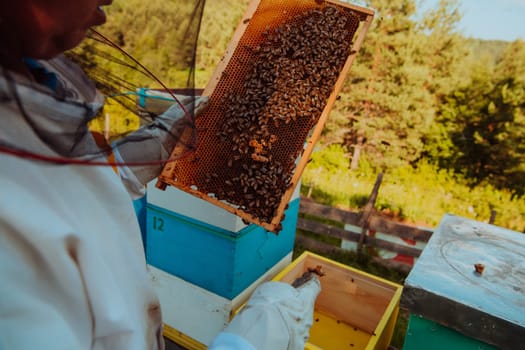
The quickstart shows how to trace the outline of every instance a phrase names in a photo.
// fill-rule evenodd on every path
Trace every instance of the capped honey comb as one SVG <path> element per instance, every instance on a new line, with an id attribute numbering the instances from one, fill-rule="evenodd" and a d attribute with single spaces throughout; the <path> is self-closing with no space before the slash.
<path id="1" fill-rule="evenodd" d="M 156 186 L 163 189 L 171 185 L 219 206 L 249 222 L 259 225 L 272 232 L 279 233 L 286 208 L 320 134 L 339 91 L 368 29 L 374 14 L 372 10 L 336 1 L 304 0 L 255 0 L 249 7 L 237 29 L 229 46 L 203 94 L 210 97 L 208 107 L 196 120 L 199 142 L 193 155 L 166 164 Z"/>

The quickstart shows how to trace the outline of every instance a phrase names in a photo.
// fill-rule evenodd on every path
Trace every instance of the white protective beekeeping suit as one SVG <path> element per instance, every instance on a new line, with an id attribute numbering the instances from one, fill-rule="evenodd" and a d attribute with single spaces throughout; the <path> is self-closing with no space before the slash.
<path id="1" fill-rule="evenodd" d="M 163 347 L 160 307 L 148 274 L 137 221 L 129 194 L 120 179 L 110 166 L 57 165 L 4 153 L 0 153 L 0 304 L 0 349 L 158 349 Z M 0 139 L 3 144 L 20 145 L 43 156 L 57 156 L 55 152 L 34 133 L 34 129 L 21 115 L 19 103 L 33 121 L 42 121 L 59 135 L 75 128 L 75 123 L 87 114 L 101 107 L 102 99 L 77 70 L 60 60 L 53 60 L 48 68 L 57 68 L 62 86 L 70 92 L 69 96 L 57 98 L 56 94 L 47 88 L 16 75 L 0 76 Z M 87 133 L 79 146 L 89 148 L 93 141 Z M 138 184 L 132 185 L 132 174 L 128 169 L 126 182 L 131 188 L 140 189 Z"/>

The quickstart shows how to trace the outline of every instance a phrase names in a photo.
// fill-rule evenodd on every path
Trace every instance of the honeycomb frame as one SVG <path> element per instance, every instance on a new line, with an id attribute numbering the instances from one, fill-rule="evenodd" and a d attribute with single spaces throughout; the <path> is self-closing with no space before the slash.
<path id="1" fill-rule="evenodd" d="M 275 233 L 280 231 L 284 213 L 322 131 L 337 96 L 369 28 L 374 15 L 374 10 L 339 1 L 313 0 L 254 0 L 248 7 L 215 71 L 203 92 L 210 100 L 208 107 L 196 120 L 199 141 L 193 154 L 165 165 L 156 186 L 163 190 L 170 185 L 216 205 L 238 216 L 248 223 L 253 223 Z M 312 101 L 322 88 L 324 97 L 315 102 L 316 110 L 312 118 L 302 118 L 287 110 L 280 114 L 276 105 L 281 104 L 302 106 L 295 100 L 291 103 L 285 87 L 269 86 L 271 96 L 264 95 L 263 101 L 246 104 L 253 95 L 246 96 L 250 88 L 258 74 L 254 66 L 259 65 L 265 51 L 271 58 L 280 47 L 272 47 L 269 39 L 291 30 L 312 16 L 326 16 L 333 13 L 347 21 L 344 27 L 349 39 L 348 48 L 337 49 L 329 54 L 340 59 L 341 65 L 332 76 L 327 90 L 322 87 L 303 93 L 307 95 L 302 101 Z M 235 122 L 231 121 L 237 117 L 235 108 L 242 108 L 242 115 L 253 112 L 246 109 L 260 108 L 275 111 L 268 124 L 261 123 L 262 117 L 257 117 L 259 123 L 246 124 L 246 118 Z M 324 74 L 325 68 L 314 67 L 321 83 L 325 80 Z M 300 86 L 306 84 L 303 80 L 293 95 L 299 98 L 303 92 Z M 284 73 L 273 71 L 272 84 Z M 292 65 L 284 56 L 284 70 Z M 318 33 L 308 32 L 310 40 L 314 40 Z M 318 66 L 323 64 L 321 60 L 314 60 Z M 299 69 L 308 65 L 301 61 Z M 252 81 L 246 81 L 251 75 Z"/>

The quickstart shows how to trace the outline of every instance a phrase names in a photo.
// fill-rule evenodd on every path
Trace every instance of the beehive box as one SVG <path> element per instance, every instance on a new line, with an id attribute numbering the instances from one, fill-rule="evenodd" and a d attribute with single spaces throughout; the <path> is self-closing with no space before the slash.
<path id="1" fill-rule="evenodd" d="M 231 231 L 151 203 L 147 204 L 147 223 L 146 256 L 149 264 L 222 297 L 230 299 L 234 298 L 284 257 L 290 255 L 293 249 L 300 199 L 296 198 L 290 204 L 286 212 L 286 218 L 283 222 L 283 229 L 280 235 L 275 235 L 254 224 L 246 226 L 237 231 Z"/>
<path id="2" fill-rule="evenodd" d="M 149 270 L 155 290 L 160 302 L 163 313 L 164 328 L 163 332 L 166 337 L 189 350 L 200 350 L 206 349 L 217 335 L 226 327 L 235 311 L 244 303 L 258 285 L 264 281 L 269 280 L 291 262 L 291 253 L 290 256 L 282 259 L 237 296 L 232 299 L 225 298 L 150 265 Z"/>
<path id="3" fill-rule="evenodd" d="M 210 202 L 270 231 L 280 232 L 283 215 L 347 74 L 368 29 L 374 14 L 372 10 L 338 1 L 308 0 L 255 0 L 249 6 L 212 78 L 202 94 L 211 97 L 208 107 L 196 121 L 199 142 L 193 155 L 167 164 L 159 178 L 158 187 L 163 189 L 171 185 Z"/>
<path id="4" fill-rule="evenodd" d="M 315 305 L 314 320 L 306 349 L 386 349 L 389 345 L 394 329 L 399 309 L 399 302 L 402 291 L 402 286 L 338 263 L 310 252 L 304 252 L 301 256 L 275 277 L 274 280 L 291 283 L 309 269 L 320 266 L 325 275 L 320 278 L 322 288 Z"/>
<path id="5" fill-rule="evenodd" d="M 442 344 L 451 344 L 447 348 L 462 349 L 491 349 L 495 347 L 503 349 L 523 349 L 525 342 L 525 249 L 525 234 L 458 216 L 447 214 L 441 221 L 416 264 L 405 281 L 401 305 L 410 311 L 411 315 L 422 316 L 423 320 L 411 316 L 405 344 L 406 349 L 420 349 L 427 340 L 433 337 L 436 329 L 448 328 L 449 332 L 443 332 Z M 476 271 L 476 264 L 484 265 L 482 273 Z M 441 327 L 423 327 L 435 322 Z"/>
<path id="6" fill-rule="evenodd" d="M 497 350 L 499 348 L 473 338 L 467 337 L 451 328 L 442 325 L 436 322 L 431 321 L 420 315 L 410 314 L 407 331 L 405 335 L 405 341 L 403 346 L 403 350 L 420 350 L 418 349 L 433 350 L 451 349 L 458 350 Z"/>

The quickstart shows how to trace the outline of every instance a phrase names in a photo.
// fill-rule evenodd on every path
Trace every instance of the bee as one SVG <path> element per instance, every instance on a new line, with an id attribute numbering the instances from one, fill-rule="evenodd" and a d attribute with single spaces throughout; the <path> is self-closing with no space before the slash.
<path id="1" fill-rule="evenodd" d="M 474 266 L 475 272 L 480 275 L 483 274 L 485 267 L 485 265 L 481 263 L 476 263 Z"/>

